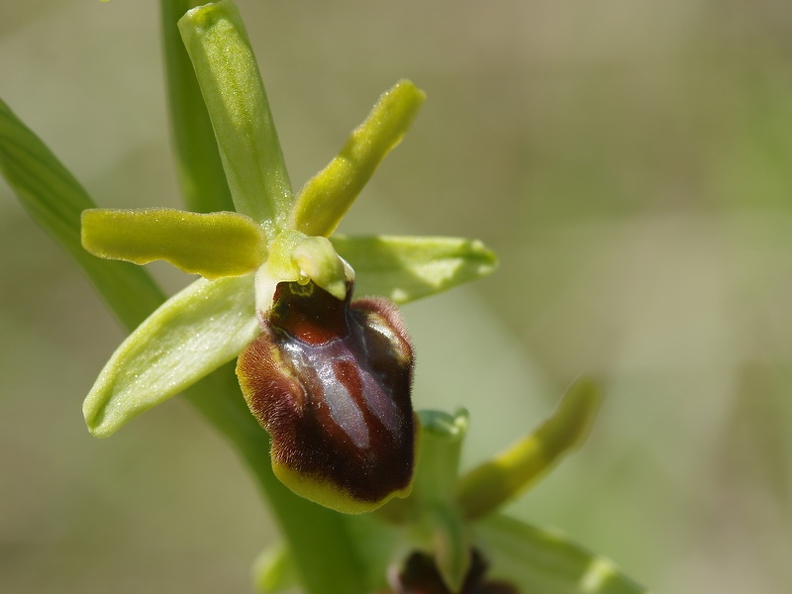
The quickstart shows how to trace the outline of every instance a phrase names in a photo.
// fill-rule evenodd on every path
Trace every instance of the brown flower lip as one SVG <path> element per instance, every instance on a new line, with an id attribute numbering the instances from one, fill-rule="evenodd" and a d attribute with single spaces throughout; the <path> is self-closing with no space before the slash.
<path id="1" fill-rule="evenodd" d="M 240 384 L 251 411 L 272 437 L 271 455 L 276 475 L 296 493 L 337 510 L 355 513 L 374 509 L 394 496 L 405 496 L 411 488 L 415 453 L 415 427 L 410 396 L 413 372 L 413 353 L 406 329 L 394 305 L 385 299 L 363 299 L 351 301 L 353 285 L 350 281 L 345 301 L 336 298 L 312 283 L 280 282 L 276 288 L 272 309 L 263 318 L 263 333 L 241 353 L 237 367 Z"/>

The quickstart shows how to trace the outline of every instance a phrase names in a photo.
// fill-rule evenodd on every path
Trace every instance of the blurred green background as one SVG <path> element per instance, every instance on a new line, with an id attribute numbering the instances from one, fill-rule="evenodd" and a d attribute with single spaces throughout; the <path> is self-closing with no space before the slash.
<path id="1" fill-rule="evenodd" d="M 792 587 L 792 153 L 792 4 L 780 1 L 513 0 L 282 2 L 239 0 L 262 70 L 295 187 L 324 165 L 382 92 L 401 77 L 410 77 L 430 95 L 408 138 L 382 166 L 345 222 L 344 231 L 478 236 L 499 253 L 498 273 L 472 286 L 404 308 L 419 354 L 415 398 L 418 408 L 468 406 L 473 417 L 465 465 L 496 451 L 546 416 L 564 387 L 580 373 L 597 374 L 607 387 L 608 401 L 586 447 L 512 507 L 512 512 L 536 524 L 558 527 L 582 543 L 609 556 L 656 593 L 787 593 Z M 123 334 L 74 265 L 28 219 L 5 184 L 0 185 L 0 591 L 17 594 L 250 592 L 249 563 L 276 535 L 250 481 L 228 447 L 179 398 L 147 414 L 107 441 L 91 439 L 83 425 L 80 402 Z M 0 95 L 44 139 L 103 206 L 179 205 L 168 135 L 159 47 L 158 10 L 156 1 L 0 0 Z M 172 291 L 186 283 L 186 278 L 157 265 L 152 269 Z"/>

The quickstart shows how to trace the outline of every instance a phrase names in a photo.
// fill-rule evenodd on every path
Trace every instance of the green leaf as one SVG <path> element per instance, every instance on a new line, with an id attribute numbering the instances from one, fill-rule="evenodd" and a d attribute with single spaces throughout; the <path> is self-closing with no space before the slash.
<path id="1" fill-rule="evenodd" d="M 306 183 L 296 198 L 290 216 L 290 227 L 311 236 L 329 236 L 333 231 L 385 156 L 400 142 L 427 96 L 411 82 L 402 80 L 381 96 L 366 120 L 354 130 L 337 156 L 320 172 Z"/>
<path id="2" fill-rule="evenodd" d="M 180 19 L 178 24 L 184 43 L 193 65 L 215 133 L 228 183 L 237 211 L 247 215 L 264 226 L 271 238 L 282 226 L 292 199 L 291 187 L 268 102 L 253 52 L 238 10 L 232 2 L 224 0 L 192 9 Z"/>
<path id="3" fill-rule="evenodd" d="M 502 515 L 494 515 L 475 525 L 475 537 L 490 565 L 489 577 L 506 582 L 516 587 L 519 592 L 540 592 L 544 594 L 648 594 L 648 590 L 640 586 L 621 573 L 613 563 L 604 557 L 593 554 L 558 533 L 540 529 Z"/>
<path id="4" fill-rule="evenodd" d="M 202 214 L 164 208 L 130 210 L 114 209 L 90 209 L 82 212 L 82 243 L 84 248 L 98 257 L 123 260 L 139 264 L 145 264 L 155 260 L 165 260 L 186 272 L 200 274 L 210 279 L 226 276 L 238 276 L 256 272 L 266 257 L 266 240 L 262 228 L 251 219 L 235 212 L 221 212 Z"/>
<path id="5" fill-rule="evenodd" d="M 210 281 L 200 279 L 164 303 L 122 343 L 105 366 L 85 401 L 83 410 L 89 430 L 97 437 L 109 436 L 133 417 L 175 395 L 238 355 L 261 332 L 254 308 L 253 276 L 231 277 Z"/>
<path id="6" fill-rule="evenodd" d="M 477 279 L 492 272 L 497 264 L 496 256 L 479 241 L 457 238 L 433 237 L 365 236 L 351 237 L 336 235 L 330 238 L 339 255 L 349 262 L 356 272 L 357 294 L 384 296 L 398 303 L 403 303 L 443 291 L 462 283 Z"/>
<path id="7" fill-rule="evenodd" d="M 580 445 L 586 437 L 602 401 L 602 394 L 598 385 L 589 379 L 583 378 L 572 384 L 565 394 L 553 415 L 535 430 L 492 459 L 474 468 L 460 478 L 457 494 L 458 505 L 467 519 L 474 519 L 493 511 L 525 490 L 548 472 L 562 456 Z"/>
<path id="8" fill-rule="evenodd" d="M 0 169 L 23 206 L 40 226 L 77 261 L 126 327 L 133 327 L 161 303 L 163 295 L 146 271 L 132 264 L 107 262 L 96 258 L 83 249 L 80 242 L 80 215 L 83 210 L 93 208 L 95 204 L 80 184 L 35 134 L 21 122 L 4 102 L 0 101 Z"/>

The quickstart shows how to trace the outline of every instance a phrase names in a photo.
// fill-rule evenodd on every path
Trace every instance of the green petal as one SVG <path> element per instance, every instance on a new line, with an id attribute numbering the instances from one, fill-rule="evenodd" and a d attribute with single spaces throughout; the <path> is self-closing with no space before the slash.
<path id="1" fill-rule="evenodd" d="M 244 25 L 236 6 L 227 0 L 191 9 L 178 23 L 187 51 L 193 63 L 198 81 L 213 125 L 228 183 L 237 211 L 247 215 L 265 226 L 270 236 L 274 236 L 274 231 L 282 226 L 292 198 L 291 187 L 266 95 Z"/>
<path id="2" fill-rule="evenodd" d="M 462 513 L 469 519 L 474 519 L 495 510 L 506 502 L 519 494 L 541 477 L 565 454 L 580 445 L 587 435 L 592 422 L 600 406 L 602 395 L 598 385 L 588 379 L 580 379 L 569 388 L 554 414 L 533 432 L 520 440 L 493 459 L 480 465 L 461 477 L 457 497 Z"/>
<path id="3" fill-rule="evenodd" d="M 83 250 L 80 241 L 80 215 L 83 210 L 93 208 L 95 204 L 80 184 L 58 160 L 42 141 L 15 116 L 6 104 L 0 101 L 0 169 L 22 204 L 34 220 L 68 252 L 83 269 L 126 327 L 134 327 L 161 303 L 165 297 L 144 269 L 127 263 L 102 261 Z"/>
<path id="4" fill-rule="evenodd" d="M 506 582 L 516 587 L 519 592 L 540 592 L 544 594 L 649 594 L 647 590 L 623 575 L 611 561 L 604 557 L 593 554 L 558 533 L 542 530 L 506 516 L 493 515 L 475 526 L 476 539 L 491 566 L 488 577 Z"/>
<path id="5" fill-rule="evenodd" d="M 307 182 L 296 197 L 290 217 L 290 227 L 311 236 L 328 236 L 333 232 L 344 215 L 385 156 L 400 142 L 427 96 L 410 81 L 401 81 L 381 96 L 366 120 L 354 130 L 337 156 L 319 173 Z"/>
<path id="6" fill-rule="evenodd" d="M 84 248 L 96 256 L 145 264 L 155 260 L 165 260 L 186 272 L 200 274 L 210 279 L 226 276 L 240 276 L 256 271 L 264 261 L 266 252 L 266 239 L 262 228 L 248 217 L 234 212 L 222 212 L 203 214 L 164 208 L 130 210 L 112 209 L 89 209 L 82 214 L 82 243 Z"/>
<path id="7" fill-rule="evenodd" d="M 397 303 L 403 303 L 440 292 L 491 273 L 497 265 L 496 256 L 479 241 L 459 238 L 435 237 L 365 236 L 351 237 L 336 235 L 330 238 L 340 256 L 349 262 L 356 272 L 358 295 L 386 296 Z"/>
<path id="8" fill-rule="evenodd" d="M 223 278 L 215 281 L 198 280 L 170 299 L 158 309 L 122 343 L 106 365 L 84 403 L 83 410 L 89 430 L 97 437 L 109 436 L 133 417 L 175 395 L 236 356 L 257 336 L 260 330 L 253 303 L 253 280 L 252 276 Z"/>

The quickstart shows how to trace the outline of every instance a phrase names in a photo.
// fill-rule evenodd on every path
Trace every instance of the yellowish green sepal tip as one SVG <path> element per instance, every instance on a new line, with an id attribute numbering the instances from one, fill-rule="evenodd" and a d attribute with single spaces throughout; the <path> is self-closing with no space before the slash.
<path id="1" fill-rule="evenodd" d="M 365 121 L 353 131 L 336 157 L 320 172 L 307 182 L 296 197 L 290 215 L 289 227 L 313 236 L 329 236 L 333 231 L 385 156 L 401 141 L 427 96 L 410 81 L 402 80 L 381 96 Z"/>
<path id="2" fill-rule="evenodd" d="M 547 472 L 565 454 L 579 446 L 586 437 L 602 401 L 602 392 L 598 385 L 590 379 L 584 378 L 573 383 L 562 399 L 553 415 L 529 435 L 525 436 L 493 459 L 482 464 L 461 477 L 457 490 L 457 501 L 465 517 L 473 520 L 494 511 L 521 493 Z"/>

